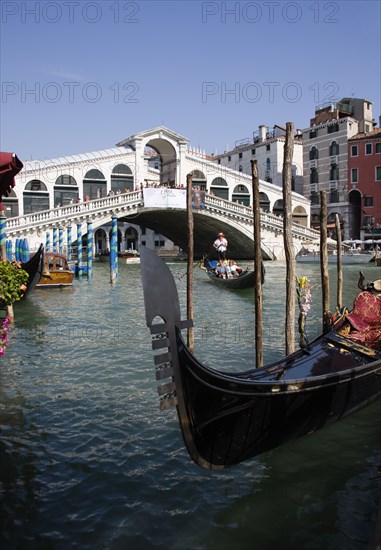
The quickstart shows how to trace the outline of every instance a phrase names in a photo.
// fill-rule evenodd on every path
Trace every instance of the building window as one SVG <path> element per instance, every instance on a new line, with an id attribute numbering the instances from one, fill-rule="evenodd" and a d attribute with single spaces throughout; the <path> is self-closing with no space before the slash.
<path id="1" fill-rule="evenodd" d="M 339 124 L 337 123 L 333 123 L 335 124 L 328 125 L 327 128 L 327 132 L 328 134 L 338 132 L 339 130 Z"/>
<path id="2" fill-rule="evenodd" d="M 365 145 L 365 154 L 367 155 L 371 155 L 372 153 L 372 144 L 370 143 L 366 144 Z"/>
<path id="3" fill-rule="evenodd" d="M 221 164 L 221 160 L 219 157 L 218 162 L 219 166 Z"/>
<path id="4" fill-rule="evenodd" d="M 309 155 L 309 159 L 312 160 L 318 159 L 318 150 L 315 145 L 310 150 Z"/>
<path id="5" fill-rule="evenodd" d="M 351 171 L 351 183 L 358 183 L 358 169 L 356 168 L 352 168 Z"/>
<path id="6" fill-rule="evenodd" d="M 311 170 L 310 177 L 310 182 L 311 184 L 318 183 L 318 172 L 316 168 L 312 168 Z"/>
<path id="7" fill-rule="evenodd" d="M 373 197 L 371 196 L 365 196 L 364 199 L 364 206 L 367 207 L 372 207 L 373 205 Z"/>
<path id="8" fill-rule="evenodd" d="M 330 174 L 330 180 L 338 180 L 338 169 L 337 164 L 333 164 L 331 165 Z"/>
<path id="9" fill-rule="evenodd" d="M 229 154 L 228 158 L 228 162 L 232 161 L 231 160 L 231 156 Z"/>
<path id="10" fill-rule="evenodd" d="M 240 152 L 239 155 L 239 159 L 242 159 L 242 152 Z"/>
<path id="11" fill-rule="evenodd" d="M 241 165 L 239 165 L 239 172 L 242 172 L 243 170 L 243 166 Z"/>
<path id="12" fill-rule="evenodd" d="M 271 147 L 270 148 L 270 144 L 266 144 L 266 151 L 269 151 Z"/>
<path id="13" fill-rule="evenodd" d="M 375 171 L 376 181 L 381 181 L 381 166 L 376 166 Z"/>
<path id="14" fill-rule="evenodd" d="M 381 142 L 379 142 L 375 144 L 375 153 L 377 154 L 381 154 Z"/>
<path id="15" fill-rule="evenodd" d="M 372 229 L 374 221 L 374 217 L 372 216 L 364 216 L 363 221 L 364 228 Z"/>
<path id="16" fill-rule="evenodd" d="M 331 156 L 335 156 L 339 154 L 339 146 L 337 142 L 335 141 L 333 141 L 330 146 L 329 151 L 329 155 Z"/>
<path id="17" fill-rule="evenodd" d="M 252 155 L 255 155 L 256 153 L 256 149 L 252 149 L 251 152 Z"/>
<path id="18" fill-rule="evenodd" d="M 309 138 L 312 139 L 316 138 L 317 136 L 317 131 L 315 128 L 313 131 L 312 129 L 309 133 Z"/>
<path id="19" fill-rule="evenodd" d="M 351 148 L 351 156 L 353 157 L 357 157 L 358 155 L 358 146 L 356 145 L 352 145 Z"/>

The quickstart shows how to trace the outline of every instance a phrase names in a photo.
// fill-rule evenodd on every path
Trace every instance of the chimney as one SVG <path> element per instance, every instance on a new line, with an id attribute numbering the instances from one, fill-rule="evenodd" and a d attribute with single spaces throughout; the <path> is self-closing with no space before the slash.
<path id="1" fill-rule="evenodd" d="M 264 125 L 260 125 L 259 128 L 259 142 L 262 143 L 266 141 L 266 126 Z"/>

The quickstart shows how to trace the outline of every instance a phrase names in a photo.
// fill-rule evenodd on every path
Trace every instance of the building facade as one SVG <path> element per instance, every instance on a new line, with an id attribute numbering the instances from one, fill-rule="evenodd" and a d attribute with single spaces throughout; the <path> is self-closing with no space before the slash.
<path id="1" fill-rule="evenodd" d="M 348 141 L 361 130 L 370 131 L 374 125 L 372 117 L 372 103 L 364 99 L 344 98 L 340 102 L 326 104 L 315 109 L 315 117 L 311 119 L 309 128 L 303 129 L 303 172 L 304 176 L 303 195 L 311 199 L 311 227 L 318 229 L 320 224 L 320 191 L 326 192 L 328 200 L 328 228 L 334 237 L 335 215 L 338 214 L 340 221 L 342 237 L 346 239 L 351 239 L 353 218 L 350 214 L 350 206 L 348 192 Z"/>
<path id="2" fill-rule="evenodd" d="M 350 238 L 371 241 L 376 237 L 381 237 L 381 128 L 368 132 L 360 132 L 348 140 L 348 184 L 349 206 L 350 226 L 352 230 Z"/>
<path id="3" fill-rule="evenodd" d="M 253 137 L 237 141 L 234 149 L 225 152 L 221 154 L 213 155 L 212 159 L 219 165 L 224 166 L 241 173 L 251 175 L 251 160 L 257 160 L 259 178 L 275 185 L 282 187 L 282 176 L 286 128 L 276 125 L 271 130 L 264 125 L 260 125 L 258 131 L 253 133 Z M 297 130 L 294 141 L 293 166 L 292 190 L 301 194 L 303 193 L 303 153 L 302 134 Z"/>

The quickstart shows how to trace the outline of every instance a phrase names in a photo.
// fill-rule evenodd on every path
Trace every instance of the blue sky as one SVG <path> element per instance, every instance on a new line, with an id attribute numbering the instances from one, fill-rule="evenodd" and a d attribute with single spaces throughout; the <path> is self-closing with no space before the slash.
<path id="1" fill-rule="evenodd" d="M 292 121 L 297 129 L 308 127 L 316 105 L 343 97 L 363 97 L 373 102 L 373 115 L 377 122 L 381 113 L 380 102 L 380 1 L 231 1 L 119 1 L 112 0 L 10 1 L 2 0 L 1 5 L 1 54 L 0 63 L 1 95 L 0 150 L 16 152 L 22 160 L 45 159 L 108 148 L 130 135 L 142 130 L 164 125 L 188 138 L 191 145 L 212 154 L 235 146 L 235 141 L 251 137 L 261 123 L 270 127 Z"/>

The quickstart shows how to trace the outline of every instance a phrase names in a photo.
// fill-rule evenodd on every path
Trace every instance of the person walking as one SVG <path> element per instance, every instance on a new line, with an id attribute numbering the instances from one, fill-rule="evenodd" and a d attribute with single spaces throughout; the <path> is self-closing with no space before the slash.
<path id="1" fill-rule="evenodd" d="M 223 261 L 226 260 L 226 254 L 228 245 L 228 241 L 227 240 L 222 232 L 221 232 L 217 234 L 217 239 L 214 241 L 213 246 L 216 250 L 217 251 L 218 259 Z"/>

